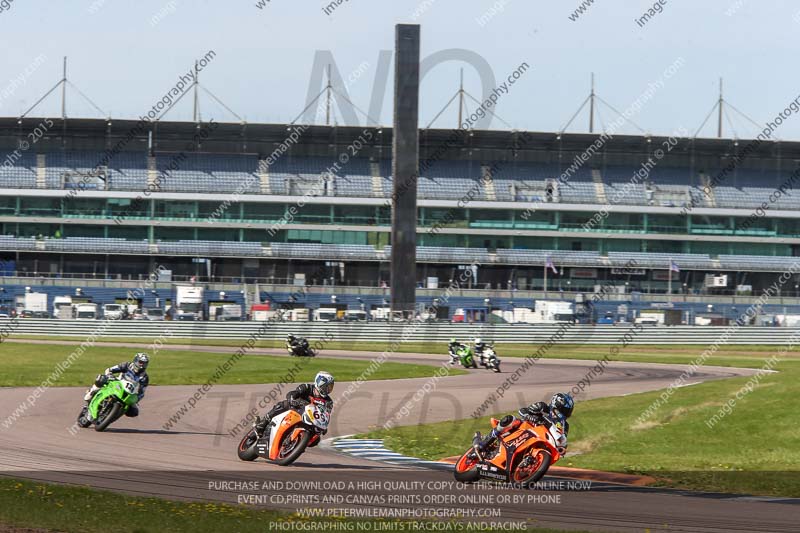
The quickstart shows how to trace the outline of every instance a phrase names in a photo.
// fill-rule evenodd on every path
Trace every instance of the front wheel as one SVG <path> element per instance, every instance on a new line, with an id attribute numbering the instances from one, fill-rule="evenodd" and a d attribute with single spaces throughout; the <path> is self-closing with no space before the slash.
<path id="1" fill-rule="evenodd" d="M 253 461 L 258 457 L 257 446 L 256 448 L 259 438 L 255 428 L 252 428 L 243 438 L 240 442 L 237 452 L 239 459 L 245 461 Z"/>
<path id="2" fill-rule="evenodd" d="M 474 483 L 479 479 L 480 475 L 477 468 L 479 461 L 473 449 L 471 448 L 465 452 L 456 464 L 454 468 L 454 476 L 456 481 L 464 483 Z"/>
<path id="3" fill-rule="evenodd" d="M 498 361 L 494 363 L 494 368 L 493 368 L 496 373 L 500 373 L 501 372 L 500 367 L 500 362 Z"/>
<path id="4" fill-rule="evenodd" d="M 278 457 L 274 462 L 279 465 L 284 466 L 288 466 L 298 459 L 305 450 L 311 438 L 311 432 L 307 430 L 303 430 L 301 436 L 297 439 L 293 441 L 291 438 L 292 433 L 294 433 L 294 428 L 290 428 L 285 434 L 280 444 L 280 448 L 278 453 Z"/>
<path id="5" fill-rule="evenodd" d="M 529 488 L 543 477 L 546 473 L 552 461 L 552 457 L 548 451 L 540 448 L 535 448 L 530 451 L 515 467 L 511 473 L 511 481 L 525 488 Z"/>
<path id="6" fill-rule="evenodd" d="M 78 425 L 82 428 L 87 428 L 91 425 L 91 421 L 88 418 L 88 408 L 84 407 L 78 417 L 77 420 Z"/>
<path id="7" fill-rule="evenodd" d="M 99 411 L 97 419 L 95 423 L 95 430 L 99 432 L 103 431 L 122 414 L 123 406 L 119 403 L 109 398 L 105 400 Z M 112 402 L 113 405 L 109 409 L 107 402 Z"/>

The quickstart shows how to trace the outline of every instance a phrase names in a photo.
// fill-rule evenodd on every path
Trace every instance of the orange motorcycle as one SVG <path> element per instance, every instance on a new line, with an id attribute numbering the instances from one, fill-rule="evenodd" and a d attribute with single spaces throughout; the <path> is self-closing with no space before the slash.
<path id="1" fill-rule="evenodd" d="M 274 417 L 268 425 L 268 430 L 261 436 L 254 426 L 241 440 L 238 449 L 238 457 L 244 461 L 252 461 L 260 456 L 278 465 L 285 466 L 289 465 L 299 458 L 306 448 L 316 446 L 329 425 L 332 407 L 330 403 L 322 400 L 312 398 L 311 403 L 302 407 L 294 407 Z"/>
<path id="2" fill-rule="evenodd" d="M 483 450 L 479 444 L 481 440 L 480 433 L 476 435 L 472 447 L 465 452 L 455 465 L 454 475 L 458 482 L 471 483 L 483 478 L 511 483 L 527 488 L 534 484 L 544 476 L 551 465 L 557 462 L 563 454 L 566 439 L 562 423 L 546 418 L 543 426 L 509 416 L 502 421 L 492 418 L 491 423 L 496 438 L 492 439 Z"/>

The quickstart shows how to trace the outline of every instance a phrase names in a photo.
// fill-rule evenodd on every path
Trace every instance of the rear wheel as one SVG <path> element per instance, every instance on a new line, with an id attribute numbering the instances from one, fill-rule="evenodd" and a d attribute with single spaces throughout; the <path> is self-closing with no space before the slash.
<path id="1" fill-rule="evenodd" d="M 536 448 L 529 451 L 515 467 L 511 473 L 511 482 L 518 484 L 525 488 L 529 488 L 543 477 L 549 468 L 552 458 L 549 452 L 540 448 Z"/>
<path id="2" fill-rule="evenodd" d="M 237 452 L 239 458 L 244 461 L 253 461 L 258 457 L 257 446 L 256 448 L 259 438 L 255 429 L 256 428 L 252 428 L 241 440 Z"/>
<path id="3" fill-rule="evenodd" d="M 99 432 L 103 431 L 122 414 L 123 407 L 121 404 L 109 397 L 110 398 L 105 399 L 98 410 L 98 417 L 95 423 L 95 430 Z"/>
<path id="4" fill-rule="evenodd" d="M 291 429 L 286 431 L 279 448 L 278 457 L 274 462 L 279 465 L 283 466 L 287 466 L 296 461 L 305 450 L 311 438 L 311 433 L 307 430 L 303 430 L 300 436 L 296 439 L 292 441 L 292 435 L 295 429 Z"/>
<path id="5" fill-rule="evenodd" d="M 480 476 L 477 468 L 479 461 L 473 449 L 470 449 L 463 454 L 456 464 L 454 470 L 454 476 L 457 481 L 465 483 L 472 483 L 478 480 Z"/>

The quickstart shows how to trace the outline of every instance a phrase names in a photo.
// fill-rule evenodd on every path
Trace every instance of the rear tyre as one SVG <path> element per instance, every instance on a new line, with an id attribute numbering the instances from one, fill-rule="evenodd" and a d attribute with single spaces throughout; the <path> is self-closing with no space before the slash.
<path id="1" fill-rule="evenodd" d="M 298 459 L 305 450 L 311 438 L 311 434 L 308 430 L 304 430 L 298 440 L 294 442 L 291 441 L 291 435 L 295 429 L 289 429 L 285 434 L 280 444 L 279 458 L 274 461 L 277 464 L 283 466 L 288 466 Z M 284 447 L 286 447 L 286 454 L 284 455 Z"/>
<path id="2" fill-rule="evenodd" d="M 454 467 L 454 476 L 457 481 L 464 483 L 475 483 L 480 477 L 477 467 L 479 462 L 472 448 L 463 454 Z"/>
<path id="3" fill-rule="evenodd" d="M 255 428 L 251 428 L 251 430 L 243 437 L 238 446 L 237 453 L 240 460 L 247 461 L 253 461 L 258 457 L 257 446 L 256 448 L 259 439 L 257 434 Z"/>
<path id="4" fill-rule="evenodd" d="M 123 408 L 121 404 L 109 398 L 103 401 L 106 402 L 112 402 L 113 404 L 110 408 L 106 405 L 101 405 L 95 425 L 95 430 L 99 432 L 103 431 L 122 414 Z"/>
<path id="5" fill-rule="evenodd" d="M 511 473 L 511 482 L 518 484 L 524 488 L 529 488 L 543 477 L 551 465 L 552 457 L 549 452 L 541 448 L 534 448 L 516 465 Z M 531 463 L 523 467 L 522 463 L 529 457 L 531 457 Z"/>

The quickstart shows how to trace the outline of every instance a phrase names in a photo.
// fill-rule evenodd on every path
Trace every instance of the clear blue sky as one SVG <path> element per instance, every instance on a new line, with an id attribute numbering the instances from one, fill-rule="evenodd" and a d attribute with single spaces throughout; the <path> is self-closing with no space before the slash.
<path id="1" fill-rule="evenodd" d="M 258 0 L 215 2 L 204 0 L 71 0 L 67 2 L 15 0 L 0 13 L 0 28 L 4 43 L 0 81 L 0 115 L 16 116 L 59 80 L 62 56 L 69 56 L 69 79 L 113 117 L 132 118 L 146 112 L 194 62 L 212 48 L 218 54 L 201 76 L 201 82 L 248 122 L 289 122 L 305 107 L 316 50 L 330 50 L 343 77 L 360 68 L 364 72 L 347 88 L 354 103 L 365 111 L 370 107 L 379 51 L 392 49 L 395 23 L 418 22 L 422 26 L 422 57 L 447 49 L 467 49 L 486 59 L 499 83 L 523 61 L 532 67 L 499 101 L 496 114 L 517 129 L 554 132 L 563 126 L 588 93 L 589 73 L 596 72 L 598 94 L 619 110 L 626 108 L 680 56 L 686 62 L 633 118 L 644 130 L 663 135 L 683 127 L 694 133 L 716 100 L 718 77 L 725 77 L 727 100 L 760 123 L 772 118 L 800 94 L 800 71 L 798 67 L 800 4 L 778 0 L 667 0 L 662 12 L 640 27 L 635 21 L 654 3 L 646 1 L 597 0 L 574 22 L 568 18 L 581 0 L 534 2 L 527 0 L 348 0 L 327 15 L 322 8 L 330 2 L 311 0 L 270 0 L 262 10 L 254 6 Z M 426 125 L 457 89 L 459 68 L 464 67 L 467 89 L 480 99 L 480 80 L 471 66 L 451 60 L 438 66 L 422 81 L 420 125 Z M 68 93 L 68 115 L 75 117 L 99 116 L 70 89 Z M 201 93 L 203 119 L 235 120 L 219 106 Z M 800 117 L 792 116 L 777 132 L 782 139 L 800 140 Z M 167 115 L 167 119 L 190 120 L 192 103 L 188 97 Z M 757 129 L 733 113 L 731 117 L 739 137 L 753 137 Z M 391 125 L 391 71 L 379 122 Z M 35 115 L 57 116 L 60 112 L 59 98 L 52 96 Z M 13 83 L 41 53 L 46 60 L 9 93 Z M 456 111 L 454 106 L 434 125 L 444 127 L 456 126 Z M 503 7 L 482 26 L 477 20 L 493 6 Z M 587 114 L 582 115 L 570 131 L 587 131 Z M 714 118 L 703 132 L 707 137 L 716 134 Z M 605 124 L 615 118 L 610 110 L 600 108 Z M 622 132 L 637 133 L 633 126 L 624 126 Z M 496 119 L 490 128 L 505 129 Z"/>

